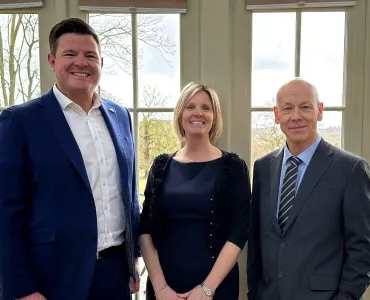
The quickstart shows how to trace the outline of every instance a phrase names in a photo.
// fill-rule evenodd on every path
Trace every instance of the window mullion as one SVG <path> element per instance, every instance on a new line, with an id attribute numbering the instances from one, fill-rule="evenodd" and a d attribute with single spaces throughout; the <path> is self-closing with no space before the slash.
<path id="1" fill-rule="evenodd" d="M 138 49 L 137 28 L 137 14 L 132 12 L 131 16 L 132 36 L 132 64 L 133 84 L 133 106 L 135 112 L 138 106 Z"/>
<path id="2" fill-rule="evenodd" d="M 300 77 L 301 56 L 301 40 L 302 20 L 302 12 L 301 10 L 297 10 L 296 15 L 296 40 L 295 45 L 296 43 L 295 52 L 295 77 Z"/>
<path id="3" fill-rule="evenodd" d="M 137 29 L 137 14 L 132 12 L 131 17 L 131 27 L 132 35 L 131 33 L 132 41 L 132 60 L 133 94 L 133 119 L 134 127 L 133 125 L 134 133 L 135 150 L 136 160 L 136 177 L 137 187 L 139 190 L 139 139 L 138 135 L 139 129 L 139 118 L 137 109 L 138 105 L 138 96 L 139 98 L 138 89 L 138 52 Z M 140 298 L 139 292 L 135 294 L 135 300 L 139 300 Z"/>

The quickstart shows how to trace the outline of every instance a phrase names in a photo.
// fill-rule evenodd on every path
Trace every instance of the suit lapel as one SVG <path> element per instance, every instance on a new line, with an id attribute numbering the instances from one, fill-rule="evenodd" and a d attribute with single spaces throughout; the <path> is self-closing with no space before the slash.
<path id="1" fill-rule="evenodd" d="M 326 142 L 322 139 L 317 148 L 303 176 L 303 178 L 297 192 L 292 209 L 291 213 L 287 222 L 285 233 L 289 227 L 294 221 L 297 216 L 301 210 L 304 204 L 307 200 L 311 192 L 314 188 L 333 160 L 331 156 L 333 152 L 331 145 Z"/>
<path id="2" fill-rule="evenodd" d="M 82 156 L 76 141 L 70 128 L 68 124 L 61 108 L 53 92 L 51 91 L 41 97 L 39 103 L 41 108 L 41 112 L 44 119 L 46 123 L 49 127 L 57 139 L 59 143 L 66 153 L 68 157 L 82 178 L 86 186 L 92 195 L 92 193 L 90 185 L 84 164 Z"/>
<path id="3" fill-rule="evenodd" d="M 108 105 L 110 104 L 102 100 L 102 104 L 100 108 L 102 115 L 106 123 L 107 127 L 112 139 L 115 149 L 118 163 L 120 171 L 120 177 L 123 189 L 123 193 L 122 197 L 125 208 L 126 214 L 126 220 L 125 241 L 126 257 L 127 257 L 129 273 L 135 280 L 134 262 L 132 233 L 130 211 L 130 206 L 128 200 L 130 198 L 125 196 L 128 189 L 127 183 L 128 173 L 128 167 L 127 156 L 125 150 L 125 144 L 120 127 L 118 114 L 114 106 Z"/>
<path id="4" fill-rule="evenodd" d="M 125 186 L 126 180 L 123 179 L 128 178 L 128 169 L 127 156 L 125 152 L 125 147 L 124 142 L 119 124 L 118 115 L 115 108 L 103 100 L 102 99 L 102 104 L 100 108 L 102 115 L 106 123 L 107 127 L 112 139 L 115 149 L 118 163 L 120 171 L 120 177 L 124 193 L 127 191 L 127 186 Z M 127 205 L 127 197 L 122 196 L 126 207 Z"/>
<path id="5" fill-rule="evenodd" d="M 273 225 L 279 234 L 281 234 L 281 230 L 277 220 L 276 214 L 277 212 L 277 203 L 279 188 L 281 170 L 283 157 L 284 154 L 283 147 L 274 157 L 270 162 L 270 176 L 271 174 L 270 181 L 270 214 Z"/>

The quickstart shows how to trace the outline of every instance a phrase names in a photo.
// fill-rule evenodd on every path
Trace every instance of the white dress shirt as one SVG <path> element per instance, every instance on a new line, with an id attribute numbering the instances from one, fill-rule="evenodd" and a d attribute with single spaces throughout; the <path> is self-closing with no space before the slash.
<path id="1" fill-rule="evenodd" d="M 59 91 L 56 85 L 53 86 L 53 91 L 61 107 L 65 117 L 81 152 L 94 199 L 95 203 L 97 217 L 98 237 L 98 251 L 112 246 L 119 245 L 124 241 L 124 231 L 126 227 L 126 219 L 124 206 L 122 198 L 122 188 L 120 178 L 120 171 L 118 165 L 115 149 L 111 137 L 104 119 L 99 108 L 101 101 L 97 94 L 94 94 L 93 102 L 93 106 L 87 114 L 78 104 L 76 104 Z"/>

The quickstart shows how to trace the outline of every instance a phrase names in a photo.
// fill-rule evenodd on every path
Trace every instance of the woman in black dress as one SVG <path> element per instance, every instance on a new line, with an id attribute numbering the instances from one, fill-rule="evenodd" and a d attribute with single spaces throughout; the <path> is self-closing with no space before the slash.
<path id="1" fill-rule="evenodd" d="M 146 299 L 158 299 L 162 300 L 183 299 L 196 300 L 213 298 L 215 300 L 237 300 L 239 292 L 239 274 L 237 261 L 241 250 L 247 242 L 249 217 L 250 189 L 249 173 L 245 162 L 235 154 L 222 151 L 213 145 L 221 134 L 222 126 L 220 106 L 217 95 L 212 89 L 197 83 L 189 83 L 182 91 L 174 112 L 174 125 L 177 135 L 184 143 L 184 147 L 176 153 L 159 155 L 154 161 L 150 171 L 145 192 L 145 199 L 139 227 L 140 241 L 143 256 L 149 275 Z"/>

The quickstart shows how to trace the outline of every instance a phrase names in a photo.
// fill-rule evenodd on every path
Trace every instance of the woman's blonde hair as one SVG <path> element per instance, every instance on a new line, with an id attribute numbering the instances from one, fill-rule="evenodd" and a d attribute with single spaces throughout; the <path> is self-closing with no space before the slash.
<path id="1" fill-rule="evenodd" d="M 222 131 L 222 120 L 220 104 L 218 97 L 215 91 L 211 88 L 203 84 L 195 82 L 190 82 L 183 88 L 180 94 L 179 99 L 176 105 L 174 112 L 174 130 L 176 135 L 181 142 L 185 136 L 185 132 L 182 123 L 182 115 L 185 108 L 187 104 L 194 95 L 200 91 L 204 91 L 210 98 L 214 115 L 213 124 L 209 133 L 209 138 L 211 143 L 214 144 L 221 135 Z"/>

